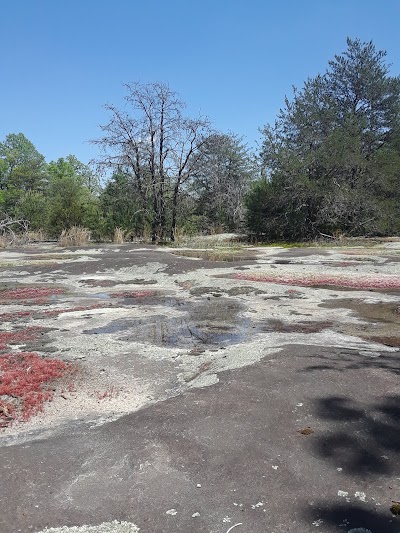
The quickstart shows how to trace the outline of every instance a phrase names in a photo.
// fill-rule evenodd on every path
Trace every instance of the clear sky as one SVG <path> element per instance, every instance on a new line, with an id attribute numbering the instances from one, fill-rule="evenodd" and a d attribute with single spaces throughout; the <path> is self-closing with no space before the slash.
<path id="1" fill-rule="evenodd" d="M 96 155 L 96 148 L 86 141 L 100 135 L 99 124 L 106 123 L 107 115 L 101 105 L 108 103 L 123 105 L 123 82 L 167 81 L 187 104 L 188 114 L 206 114 L 218 130 L 240 134 L 252 146 L 259 137 L 258 128 L 273 120 L 293 85 L 300 87 L 306 78 L 324 71 L 333 54 L 345 51 L 347 36 L 374 41 L 378 49 L 387 49 L 393 75 L 400 74 L 400 0 L 225 0 L 0 0 L 0 141 L 9 133 L 24 133 L 48 161 L 73 153 L 85 164 Z"/>

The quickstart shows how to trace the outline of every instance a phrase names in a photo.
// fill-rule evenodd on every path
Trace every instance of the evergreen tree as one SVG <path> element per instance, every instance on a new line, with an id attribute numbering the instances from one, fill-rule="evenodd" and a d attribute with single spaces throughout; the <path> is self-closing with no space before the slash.
<path id="1" fill-rule="evenodd" d="M 273 220 L 265 221 L 260 215 L 261 206 L 253 191 L 248 200 L 248 223 L 252 230 L 275 239 L 278 232 L 281 238 L 310 238 L 322 233 L 342 232 L 353 235 L 395 232 L 399 230 L 396 203 L 388 201 L 388 197 L 399 195 L 400 78 L 389 76 L 389 68 L 385 61 L 386 52 L 376 50 L 372 42 L 363 43 L 359 40 L 347 39 L 347 50 L 330 61 L 326 73 L 306 81 L 301 91 L 294 90 L 293 101 L 286 100 L 275 124 L 264 128 L 261 156 L 265 178 L 262 188 L 268 206 L 264 206 L 265 216 Z"/>

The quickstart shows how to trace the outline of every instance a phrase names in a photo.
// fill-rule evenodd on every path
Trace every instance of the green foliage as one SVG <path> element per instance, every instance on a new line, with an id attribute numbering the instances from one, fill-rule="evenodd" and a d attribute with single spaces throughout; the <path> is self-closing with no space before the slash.
<path id="1" fill-rule="evenodd" d="M 15 208 L 15 218 L 29 221 L 29 226 L 31 230 L 45 229 L 49 227 L 49 203 L 44 193 L 37 191 L 24 191 L 18 198 Z"/>
<path id="2" fill-rule="evenodd" d="M 254 188 L 247 199 L 249 228 L 256 233 L 265 233 L 268 238 L 302 239 L 311 238 L 321 233 L 333 234 L 338 231 L 351 235 L 386 234 L 398 231 L 398 203 L 389 199 L 399 198 L 399 156 L 400 79 L 388 76 L 388 66 L 384 63 L 385 52 L 377 51 L 372 43 L 348 39 L 347 51 L 331 60 L 325 74 L 306 81 L 301 91 L 295 90 L 293 100 L 287 100 L 274 125 L 264 127 L 261 156 L 265 180 Z"/>
<path id="3" fill-rule="evenodd" d="M 95 224 L 94 222 L 99 216 L 98 202 L 93 196 L 88 188 L 84 185 L 82 176 L 78 174 L 74 166 L 70 161 L 61 158 L 55 162 L 49 163 L 48 168 L 50 179 L 47 193 L 47 197 L 49 208 L 49 232 L 54 236 L 58 236 L 62 230 L 67 230 L 74 226 L 88 226 L 90 230 Z"/>
<path id="4" fill-rule="evenodd" d="M 45 185 L 47 177 L 46 172 L 46 163 L 43 155 L 39 153 L 31 142 L 21 133 L 17 134 L 9 134 L 3 143 L 0 143 L 0 157 L 1 161 L 0 170 L 0 188 L 5 189 L 13 188 L 26 191 L 43 189 Z"/>
<path id="5" fill-rule="evenodd" d="M 104 234 L 111 238 L 116 227 L 123 229 L 125 232 L 139 235 L 143 234 L 145 223 L 145 218 L 140 199 L 133 180 L 128 174 L 116 173 L 111 177 L 100 197 L 99 200 L 104 219 L 103 222 L 103 228 Z"/>

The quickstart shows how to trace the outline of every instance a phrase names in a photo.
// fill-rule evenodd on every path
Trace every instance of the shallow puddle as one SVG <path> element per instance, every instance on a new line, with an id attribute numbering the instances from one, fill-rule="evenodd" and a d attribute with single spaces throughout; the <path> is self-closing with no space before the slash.
<path id="1" fill-rule="evenodd" d="M 224 346 L 243 342 L 253 333 L 255 327 L 250 319 L 239 315 L 243 307 L 235 301 L 221 298 L 196 302 L 185 302 L 172 298 L 166 298 L 162 301 L 166 307 L 166 315 L 154 315 L 150 317 L 130 319 L 115 320 L 102 327 L 85 330 L 84 334 L 94 334 L 127 333 L 119 338 L 122 340 L 144 342 L 159 346 L 192 347 L 201 345 L 208 346 Z M 179 316 L 168 316 L 168 307 L 178 308 L 186 312 Z M 159 298 L 156 303 L 160 304 Z"/>
<path id="2" fill-rule="evenodd" d="M 331 328 L 333 325 L 333 323 L 328 321 L 320 321 L 298 322 L 284 322 L 280 320 L 275 319 L 271 319 L 266 322 L 266 324 L 262 327 L 261 331 L 268 332 L 291 333 L 301 333 L 308 334 L 321 332 L 324 329 Z"/>
<path id="3" fill-rule="evenodd" d="M 338 299 L 322 302 L 319 307 L 334 309 L 348 309 L 354 312 L 356 316 L 371 324 L 345 324 L 336 330 L 347 334 L 359 336 L 367 340 L 393 347 L 400 347 L 400 303 L 366 303 L 362 300 L 358 299 Z"/>

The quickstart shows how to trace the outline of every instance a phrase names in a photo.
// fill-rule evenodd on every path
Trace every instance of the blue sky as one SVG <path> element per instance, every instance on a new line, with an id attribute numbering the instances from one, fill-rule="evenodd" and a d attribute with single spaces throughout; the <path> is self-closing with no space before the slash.
<path id="1" fill-rule="evenodd" d="M 204 0 L 200 2 L 175 0 L 0 0 L 1 25 L 0 29 L 1 71 L 0 96 L 0 141 L 9 133 L 24 133 L 48 161 L 72 153 L 85 163 L 96 156 L 96 148 L 86 141 L 100 135 L 99 124 L 106 123 L 107 117 L 102 105 L 106 103 L 122 105 L 124 93 L 122 83 L 136 81 L 144 82 L 159 81 L 168 82 L 187 104 L 188 114 L 208 116 L 218 130 L 240 134 L 252 146 L 259 137 L 258 128 L 273 120 L 293 85 L 300 87 L 306 78 L 323 71 L 334 54 L 346 50 L 346 36 L 374 41 L 378 49 L 387 49 L 393 75 L 400 74 L 400 0 L 373 0 Z"/>

